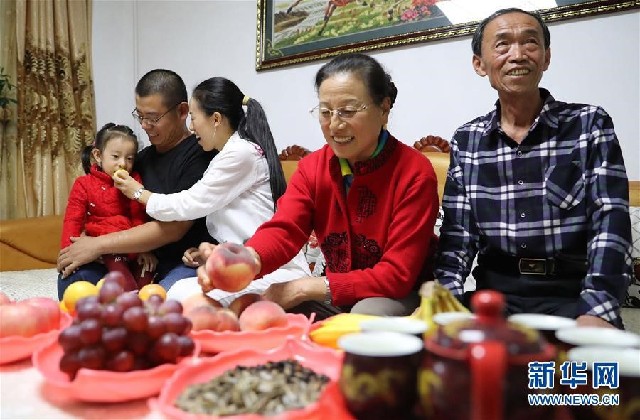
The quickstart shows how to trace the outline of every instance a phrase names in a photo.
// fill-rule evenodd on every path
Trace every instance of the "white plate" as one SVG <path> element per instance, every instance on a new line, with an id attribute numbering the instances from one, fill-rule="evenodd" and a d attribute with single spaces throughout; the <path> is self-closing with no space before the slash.
<path id="1" fill-rule="evenodd" d="M 574 319 L 552 315 L 529 313 L 523 313 L 519 314 L 514 314 L 508 318 L 509 321 L 518 323 L 537 330 L 546 330 L 548 331 L 574 327 L 576 326 L 576 322 Z"/>

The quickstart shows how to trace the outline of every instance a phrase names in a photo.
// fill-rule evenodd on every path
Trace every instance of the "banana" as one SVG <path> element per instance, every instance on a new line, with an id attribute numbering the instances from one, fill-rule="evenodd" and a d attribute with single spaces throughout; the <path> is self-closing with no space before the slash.
<path id="1" fill-rule="evenodd" d="M 434 325 L 432 319 L 435 314 L 443 312 L 468 312 L 468 309 L 461 304 L 458 299 L 453 296 L 449 290 L 436 281 L 424 283 L 420 290 L 421 300 L 420 306 L 413 316 L 417 317 L 427 323 L 430 328 Z"/>
<path id="2" fill-rule="evenodd" d="M 449 290 L 436 281 L 424 283 L 419 292 L 421 297 L 420 305 L 411 316 L 419 319 L 425 322 L 428 327 L 428 333 L 435 331 L 435 325 L 433 321 L 433 316 L 438 313 L 445 312 L 470 312 L 451 293 Z M 342 313 L 327 319 L 321 322 L 319 327 L 308 333 L 311 340 L 319 344 L 334 348 L 338 348 L 337 341 L 343 335 L 360 331 L 360 323 L 366 319 L 375 318 L 375 316 L 358 314 Z"/>
<path id="3" fill-rule="evenodd" d="M 441 286 L 442 287 L 438 287 L 438 298 L 440 302 L 442 308 L 442 312 L 453 312 L 457 310 L 457 309 L 453 300 L 457 300 L 448 290 Z"/>
<path id="4" fill-rule="evenodd" d="M 453 297 L 453 295 L 450 295 L 456 311 L 463 312 L 469 312 L 469 309 L 462 304 L 457 298 Z"/>
<path id="5" fill-rule="evenodd" d="M 309 336 L 311 340 L 319 344 L 337 349 L 338 348 L 337 341 L 343 335 L 350 333 L 361 332 L 360 323 L 364 320 L 374 318 L 377 316 L 360 314 L 342 313 L 329 318 L 320 322 L 320 326 L 309 333 Z"/>

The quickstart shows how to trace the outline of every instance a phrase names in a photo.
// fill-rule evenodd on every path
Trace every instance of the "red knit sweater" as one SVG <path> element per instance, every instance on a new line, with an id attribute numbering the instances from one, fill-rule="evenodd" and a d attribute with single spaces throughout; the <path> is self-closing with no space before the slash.
<path id="1" fill-rule="evenodd" d="M 127 198 L 114 186 L 112 178 L 93 164 L 89 173 L 76 179 L 70 192 L 64 218 L 61 242 L 61 249 L 71 244 L 70 237 L 78 237 L 83 231 L 89 236 L 98 236 L 117 231 L 125 230 L 143 223 L 147 220 L 144 206 L 136 201 Z M 130 173 L 136 181 L 141 182 L 140 177 L 137 173 Z"/>
<path id="2" fill-rule="evenodd" d="M 290 181 L 285 194 L 279 199 L 277 211 L 272 219 L 261 226 L 246 245 L 254 248 L 261 258 L 263 271 L 258 277 L 273 271 L 291 259 L 301 249 L 314 229 L 327 263 L 326 272 L 330 285 L 333 304 L 339 306 L 353 305 L 359 300 L 370 297 L 402 298 L 410 292 L 418 280 L 432 278 L 426 267 L 433 253 L 437 239 L 433 232 L 439 205 L 436 176 L 431 163 L 420 153 L 390 136 L 383 150 L 374 158 L 358 163 L 352 168 L 354 176 L 352 185 L 346 197 L 338 159 L 328 145 L 302 159 Z"/>

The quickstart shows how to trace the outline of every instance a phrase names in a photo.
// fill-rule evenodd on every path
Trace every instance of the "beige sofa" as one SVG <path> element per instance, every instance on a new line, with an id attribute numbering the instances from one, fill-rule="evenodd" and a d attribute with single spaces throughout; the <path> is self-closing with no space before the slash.
<path id="1" fill-rule="evenodd" d="M 60 241 L 62 225 L 62 216 L 46 216 L 33 218 L 19 219 L 0 222 L 0 271 L 11 271 L 48 268 L 55 267 Z M 438 189 L 439 197 L 442 197 L 449 160 L 449 155 L 445 153 L 433 152 L 422 152 L 432 161 L 438 180 Z M 631 181 L 630 185 L 631 207 L 640 207 L 640 181 Z M 298 165 L 296 160 L 287 160 L 281 162 L 285 176 L 288 181 Z"/>
<path id="2" fill-rule="evenodd" d="M 62 226 L 62 216 L 46 216 L 40 217 L 10 220 L 0 222 L 0 271 L 12 271 L 51 268 L 55 267 L 59 249 Z M 436 171 L 439 181 L 439 193 L 441 197 L 448 164 L 448 155 L 444 153 L 430 152 L 423 153 L 429 157 Z M 288 181 L 298 165 L 297 160 L 286 160 L 281 162 L 285 176 Z"/>

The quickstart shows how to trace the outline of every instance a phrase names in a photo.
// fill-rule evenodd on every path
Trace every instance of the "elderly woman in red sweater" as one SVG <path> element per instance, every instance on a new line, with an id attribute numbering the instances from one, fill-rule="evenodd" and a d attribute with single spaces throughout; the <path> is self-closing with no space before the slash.
<path id="1" fill-rule="evenodd" d="M 315 82 L 319 103 L 312 111 L 317 116 L 327 145 L 301 160 L 272 219 L 261 226 L 245 245 L 255 256 L 260 276 L 275 270 L 294 256 L 307 241 L 314 230 L 327 263 L 325 277 L 306 277 L 270 286 L 263 296 L 277 303 L 290 312 L 309 314 L 314 311 L 318 319 L 345 312 L 385 315 L 408 315 L 420 304 L 417 290 L 422 282 L 432 278 L 430 264 L 436 241 L 434 226 L 438 209 L 437 180 L 431 163 L 422 154 L 394 138 L 386 129 L 389 114 L 398 92 L 390 77 L 376 60 L 364 54 L 350 54 L 335 58 L 318 71 Z M 211 289 L 211 281 L 202 267 L 198 272 L 200 284 L 205 292 Z M 203 243 L 200 249 L 206 257 L 215 246 Z"/>

